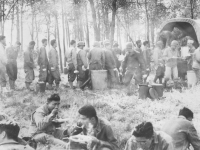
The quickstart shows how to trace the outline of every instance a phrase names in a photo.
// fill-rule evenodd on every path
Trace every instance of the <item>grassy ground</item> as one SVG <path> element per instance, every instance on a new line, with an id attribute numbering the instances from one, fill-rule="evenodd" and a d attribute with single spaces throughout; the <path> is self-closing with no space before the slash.
<path id="1" fill-rule="evenodd" d="M 163 123 L 168 119 L 172 117 L 176 117 L 180 108 L 184 106 L 188 107 L 193 110 L 194 114 L 194 118 L 193 122 L 198 131 L 200 131 L 200 109 L 200 99 L 199 101 L 200 93 L 200 87 L 196 87 L 192 89 L 186 90 L 181 93 L 177 91 L 173 91 L 172 93 L 165 93 L 166 98 L 158 101 L 153 101 L 149 99 L 144 100 L 140 100 L 135 96 L 127 96 L 124 89 L 122 88 L 104 91 L 84 91 L 70 90 L 64 86 L 67 81 L 67 77 L 63 75 L 62 78 L 63 81 L 59 93 L 61 97 L 61 111 L 60 113 L 62 117 L 67 117 L 71 118 L 69 124 L 64 124 L 63 127 L 64 128 L 71 125 L 75 123 L 77 119 L 77 112 L 79 108 L 85 104 L 89 103 L 95 106 L 97 110 L 99 116 L 108 119 L 111 123 L 115 134 L 120 143 L 121 150 L 124 147 L 127 140 L 130 136 L 131 132 L 135 125 L 139 124 L 143 121 L 151 121 L 154 125 L 155 129 L 158 130 L 162 127 Z M 45 103 L 48 96 L 54 92 L 48 91 L 44 94 L 29 92 L 23 89 L 24 85 L 24 73 L 22 69 L 20 69 L 18 74 L 19 78 L 17 81 L 17 85 L 20 91 L 15 92 L 13 96 L 7 98 L 0 101 L 0 110 L 7 114 L 11 117 L 18 121 L 21 127 L 21 136 L 27 136 L 28 130 L 30 123 L 30 116 L 33 111 L 38 107 Z M 65 108 L 65 104 L 70 104 L 71 108 Z"/>

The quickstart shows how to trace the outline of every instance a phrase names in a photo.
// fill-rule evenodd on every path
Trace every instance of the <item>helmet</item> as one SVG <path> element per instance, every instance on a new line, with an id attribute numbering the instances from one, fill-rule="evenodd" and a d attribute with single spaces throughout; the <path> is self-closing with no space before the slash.
<path id="1" fill-rule="evenodd" d="M 132 49 L 133 47 L 132 43 L 131 42 L 127 42 L 129 43 L 126 43 L 126 49 Z"/>
<path id="2" fill-rule="evenodd" d="M 77 44 L 77 46 L 85 46 L 85 42 L 83 41 L 79 41 Z"/>

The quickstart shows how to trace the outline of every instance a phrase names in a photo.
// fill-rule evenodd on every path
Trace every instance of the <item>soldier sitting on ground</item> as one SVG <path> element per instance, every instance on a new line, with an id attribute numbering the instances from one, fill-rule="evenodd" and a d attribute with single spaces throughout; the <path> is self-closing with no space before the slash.
<path id="1" fill-rule="evenodd" d="M 151 122 L 144 122 L 140 124 L 133 130 L 132 136 L 127 142 L 125 148 L 125 150 L 136 150 L 140 149 L 147 150 L 173 150 L 172 138 L 168 135 L 165 133 L 161 131 L 154 131 L 153 126 Z"/>
<path id="2" fill-rule="evenodd" d="M 66 147 L 68 146 L 67 143 L 63 142 L 62 139 L 64 136 L 68 136 L 69 135 L 67 130 L 63 131 L 64 130 L 56 129 L 58 126 L 57 122 L 56 124 L 57 117 L 58 119 L 58 114 L 60 102 L 60 96 L 57 94 L 53 94 L 47 99 L 47 103 L 37 109 L 36 110 L 31 116 L 31 125 L 29 131 L 30 129 L 30 135 L 34 141 L 35 140 L 37 143 L 48 144 L 50 143 L 56 145 L 61 145 L 62 147 Z"/>
<path id="3" fill-rule="evenodd" d="M 114 135 L 113 132 L 112 128 L 109 122 L 106 120 L 98 117 L 95 108 L 91 105 L 86 105 L 82 107 L 78 111 L 80 115 L 81 122 L 83 125 L 83 134 L 86 135 L 88 136 L 86 137 L 90 137 L 88 143 L 87 147 L 92 149 L 96 146 L 97 149 L 100 150 L 117 150 L 119 149 L 117 140 Z"/>
<path id="4" fill-rule="evenodd" d="M 6 118 L 4 118 L 1 114 L 0 121 L 0 150 L 32 150 L 34 149 L 30 147 L 30 146 L 22 144 L 20 144 L 18 136 L 20 129 L 20 128 L 16 122 L 9 120 Z"/>
<path id="5" fill-rule="evenodd" d="M 187 150 L 191 144 L 194 150 L 199 150 L 200 148 L 200 140 L 198 136 L 197 132 L 194 126 L 191 121 L 192 121 L 193 117 L 193 112 L 189 109 L 185 107 L 179 111 L 179 116 L 170 120 L 166 122 L 163 128 L 164 133 L 165 132 L 173 138 L 173 140 L 174 148 L 177 150 Z"/>

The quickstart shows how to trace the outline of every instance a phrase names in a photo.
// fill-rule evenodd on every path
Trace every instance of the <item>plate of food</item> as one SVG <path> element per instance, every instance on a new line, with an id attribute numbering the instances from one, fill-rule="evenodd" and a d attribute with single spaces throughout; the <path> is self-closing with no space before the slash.
<path id="1" fill-rule="evenodd" d="M 82 135 L 74 135 L 76 136 L 72 136 L 68 137 L 69 141 L 75 142 L 83 144 L 86 144 L 90 142 L 91 141 L 91 137 L 90 136 Z"/>
<path id="2" fill-rule="evenodd" d="M 61 123 L 68 122 L 70 120 L 68 118 L 64 119 L 58 118 L 60 119 L 56 119 L 52 120 L 52 122 L 57 123 Z"/>

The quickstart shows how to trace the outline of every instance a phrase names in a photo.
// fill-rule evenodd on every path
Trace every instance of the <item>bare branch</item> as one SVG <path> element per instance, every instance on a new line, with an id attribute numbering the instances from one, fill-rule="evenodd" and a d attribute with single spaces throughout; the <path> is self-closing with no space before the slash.
<path id="1" fill-rule="evenodd" d="M 7 15 L 6 15 L 4 20 L 6 20 L 12 9 L 18 1 L 19 0 L 16 0 L 11 7 L 8 12 Z"/>

